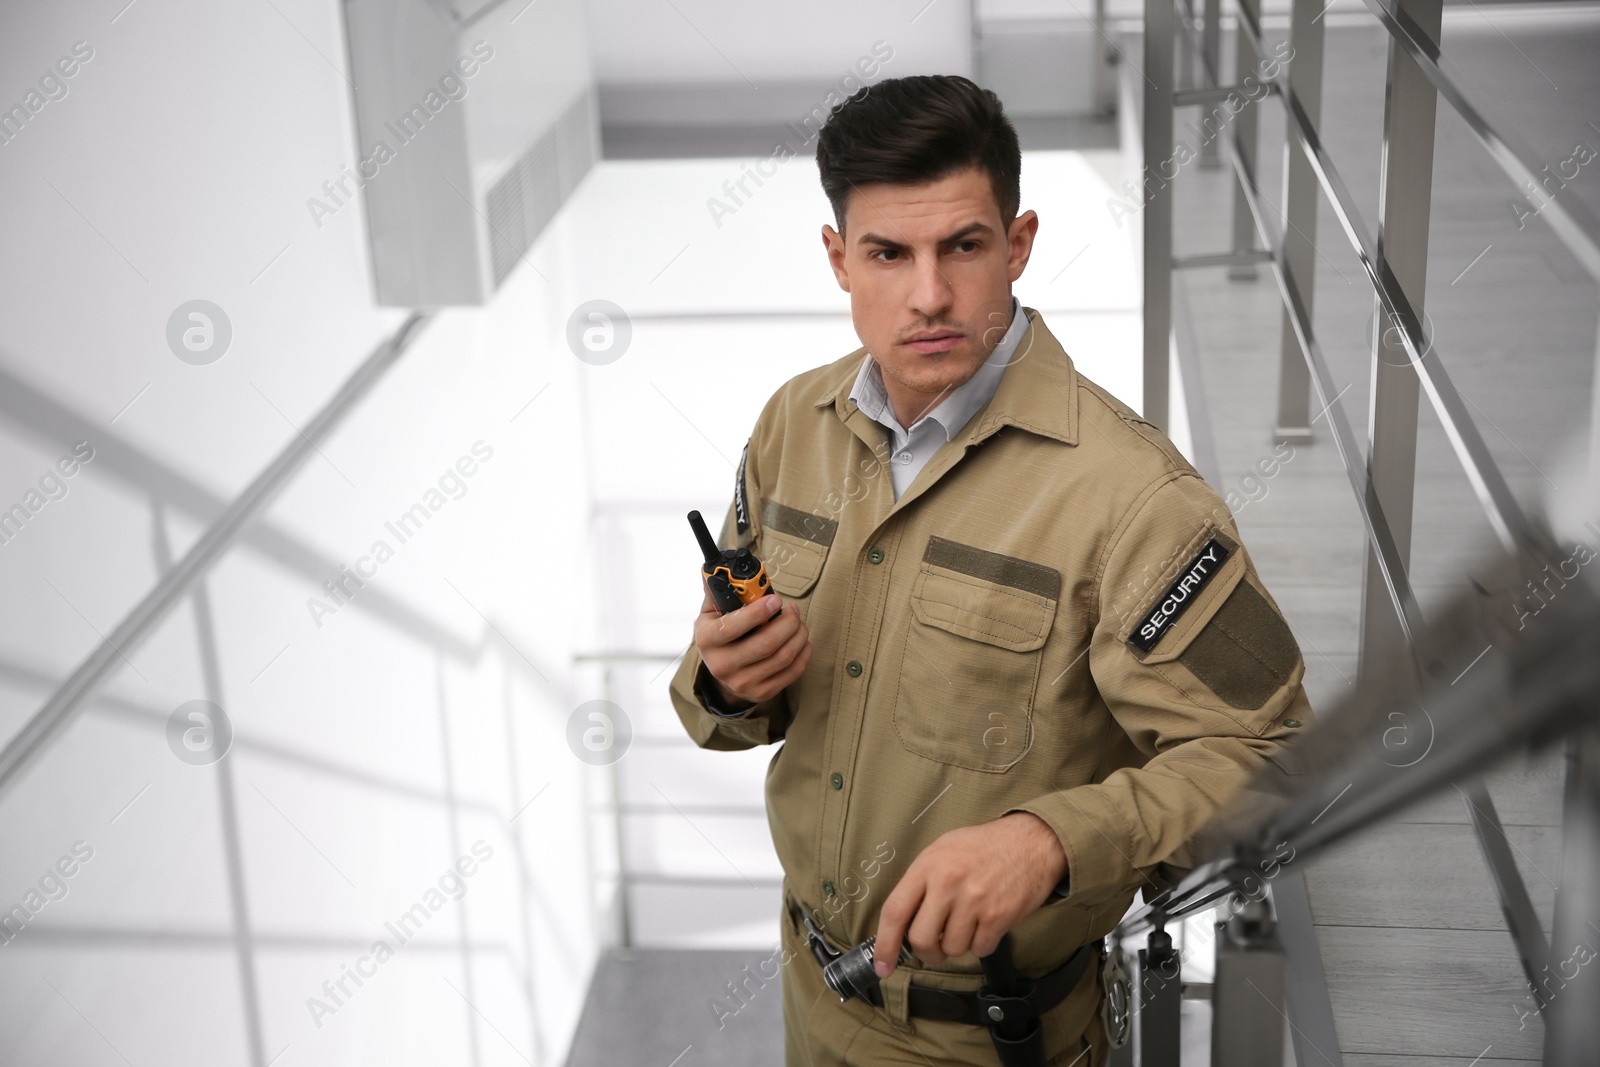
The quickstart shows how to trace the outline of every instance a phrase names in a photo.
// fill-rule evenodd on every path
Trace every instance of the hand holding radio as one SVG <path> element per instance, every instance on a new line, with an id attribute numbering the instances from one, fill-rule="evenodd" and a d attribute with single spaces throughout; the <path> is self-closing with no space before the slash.
<path id="1" fill-rule="evenodd" d="M 701 571 L 705 596 L 694 629 L 694 640 L 709 673 L 718 684 L 725 700 L 757 704 L 776 695 L 802 675 L 812 655 L 808 629 L 793 608 L 785 609 L 782 598 L 772 591 L 763 564 L 746 548 L 718 550 L 697 510 L 688 515 L 706 558 Z"/>

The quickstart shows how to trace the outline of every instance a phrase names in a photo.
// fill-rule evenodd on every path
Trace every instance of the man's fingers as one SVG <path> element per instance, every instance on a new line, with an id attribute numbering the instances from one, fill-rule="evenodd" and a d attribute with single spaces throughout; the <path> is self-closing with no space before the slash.
<path id="1" fill-rule="evenodd" d="M 748 688 L 757 681 L 773 674 L 788 665 L 788 661 L 768 662 L 795 638 L 796 632 L 805 632 L 797 613 L 791 609 L 732 642 L 722 642 L 716 631 L 718 623 L 707 623 L 702 629 L 709 632 L 703 634 L 697 633 L 697 640 L 703 656 L 714 674 L 728 684 Z M 758 603 L 739 610 L 762 610 Z"/>
<path id="2" fill-rule="evenodd" d="M 885 902 L 880 914 L 874 949 L 874 970 L 880 978 L 887 977 L 897 966 L 901 944 L 909 924 L 923 899 L 925 887 L 920 875 L 909 870 Z"/>
<path id="3" fill-rule="evenodd" d="M 781 597 L 772 593 L 717 618 L 714 626 L 710 628 L 708 644 L 719 645 L 731 643 L 775 616 L 782 605 Z"/>
<path id="4" fill-rule="evenodd" d="M 748 665 L 758 665 L 763 673 L 774 673 L 775 669 L 769 668 L 768 662 L 781 654 L 799 636 L 803 641 L 806 632 L 796 611 L 791 608 L 787 613 L 776 616 L 768 623 L 749 633 L 729 648 L 739 662 Z M 786 666 L 788 661 L 783 661 L 779 666 Z"/>
<path id="5" fill-rule="evenodd" d="M 811 658 L 812 646 L 807 642 L 801 649 L 799 654 L 789 666 L 757 683 L 740 686 L 736 683 L 732 688 L 739 688 L 749 699 L 758 703 L 776 695 L 802 676 Z"/>
<path id="6" fill-rule="evenodd" d="M 941 948 L 944 929 L 950 913 L 951 899 L 944 893 L 934 891 L 925 894 L 908 931 L 907 937 L 914 953 L 928 963 L 935 964 L 943 962 L 949 956 Z"/>
<path id="7" fill-rule="evenodd" d="M 970 950 L 974 956 L 981 958 L 990 955 L 996 951 L 1001 940 L 1007 931 L 1002 927 L 993 924 L 987 925 L 980 923 L 970 940 Z"/>
<path id="8" fill-rule="evenodd" d="M 808 633 L 804 627 L 797 625 L 778 647 L 752 664 L 753 669 L 760 672 L 748 685 L 758 685 L 786 671 L 808 644 Z M 752 637 L 750 641 L 755 642 L 756 637 Z"/>
<path id="9" fill-rule="evenodd" d="M 782 690 L 802 676 L 812 656 L 813 649 L 808 640 L 793 663 L 783 673 L 768 681 L 776 685 L 778 690 Z"/>
<path id="10" fill-rule="evenodd" d="M 980 928 L 977 914 L 970 909 L 954 909 L 945 922 L 939 947 L 948 958 L 956 958 L 975 950 L 974 939 Z"/>
<path id="11" fill-rule="evenodd" d="M 701 571 L 703 599 L 700 611 L 701 616 L 709 616 L 714 620 L 719 620 L 723 618 L 731 618 L 740 612 L 751 607 L 749 603 L 724 617 L 711 593 L 708 576 Z M 759 606 L 766 597 L 778 596 L 770 591 L 766 596 L 751 603 Z M 758 614 L 757 623 L 762 618 Z"/>

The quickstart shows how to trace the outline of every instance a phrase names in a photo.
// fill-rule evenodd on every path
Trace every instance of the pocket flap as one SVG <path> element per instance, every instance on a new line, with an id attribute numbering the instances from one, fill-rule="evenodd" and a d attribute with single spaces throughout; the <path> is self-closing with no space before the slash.
<path id="1" fill-rule="evenodd" d="M 914 585 L 911 602 L 914 617 L 921 622 L 978 641 L 1015 651 L 1029 651 L 1043 647 L 1055 617 L 1056 600 L 1031 591 L 1003 585 L 935 567 L 924 562 Z"/>
<path id="2" fill-rule="evenodd" d="M 786 597 L 799 597 L 808 593 L 819 578 L 828 552 L 827 546 L 768 528 L 763 533 L 763 559 L 773 590 Z"/>

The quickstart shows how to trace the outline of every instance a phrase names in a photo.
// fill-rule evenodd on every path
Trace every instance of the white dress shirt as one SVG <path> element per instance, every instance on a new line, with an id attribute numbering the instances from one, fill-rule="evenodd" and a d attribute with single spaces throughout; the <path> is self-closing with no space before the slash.
<path id="1" fill-rule="evenodd" d="M 1018 299 L 1013 297 L 1012 318 L 1006 331 L 988 358 L 967 381 L 952 391 L 908 429 L 901 426 L 885 391 L 880 369 L 870 353 L 864 360 L 848 397 L 858 408 L 889 431 L 891 451 L 889 464 L 896 501 L 941 445 L 951 439 L 992 396 L 1028 324 Z"/>

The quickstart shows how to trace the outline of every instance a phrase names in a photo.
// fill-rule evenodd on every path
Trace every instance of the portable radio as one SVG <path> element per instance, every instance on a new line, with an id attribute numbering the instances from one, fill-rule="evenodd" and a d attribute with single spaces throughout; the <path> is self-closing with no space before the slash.
<path id="1" fill-rule="evenodd" d="M 713 600 L 721 613 L 726 614 L 759 599 L 772 590 L 763 564 L 747 547 L 719 550 L 700 513 L 695 510 L 688 513 L 688 520 L 704 553 L 703 573 L 706 577 Z"/>

